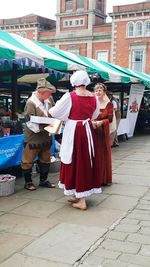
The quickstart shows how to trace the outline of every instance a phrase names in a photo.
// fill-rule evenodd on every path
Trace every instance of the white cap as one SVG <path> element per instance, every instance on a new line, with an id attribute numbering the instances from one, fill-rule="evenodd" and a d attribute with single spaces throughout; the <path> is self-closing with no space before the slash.
<path id="1" fill-rule="evenodd" d="M 78 71 L 77 71 L 71 76 L 70 81 L 70 82 L 73 87 L 76 86 L 84 85 L 87 86 L 91 82 L 89 77 L 86 71 L 80 70 Z"/>

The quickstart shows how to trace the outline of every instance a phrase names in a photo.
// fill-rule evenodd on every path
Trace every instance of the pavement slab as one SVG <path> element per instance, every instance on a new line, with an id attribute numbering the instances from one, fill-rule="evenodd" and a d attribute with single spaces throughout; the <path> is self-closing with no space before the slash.
<path id="1" fill-rule="evenodd" d="M 0 265 L 2 267 L 34 267 L 71 267 L 71 265 L 67 264 L 60 263 L 56 262 L 52 262 L 42 259 L 31 257 L 29 257 L 18 253 L 16 254 L 15 254 L 7 260 Z"/>
<path id="2" fill-rule="evenodd" d="M 34 240 L 34 238 L 27 236 L 23 235 L 19 235 L 10 233 L 6 233 L 4 232 L 0 234 L 0 263 L 6 259 L 19 250 L 23 249 L 26 245 L 32 243 L 30 242 Z"/>
<path id="3" fill-rule="evenodd" d="M 37 218 L 17 215 L 15 214 L 6 214 L 0 217 L 0 232 L 8 232 L 10 233 L 27 235 L 36 237 L 40 236 L 53 227 L 58 223 L 56 222 L 58 221 L 47 218 Z"/>
<path id="4" fill-rule="evenodd" d="M 61 208 L 65 205 L 61 203 L 51 202 L 40 200 L 30 200 L 29 202 L 15 209 L 13 209 L 12 213 L 16 214 L 29 216 L 36 217 L 45 218 L 49 216 L 49 215 L 57 210 L 61 209 Z"/>
<path id="5" fill-rule="evenodd" d="M 109 227 L 119 219 L 123 217 L 124 216 L 124 212 L 123 211 L 107 209 L 98 206 L 94 207 L 90 207 L 85 211 L 87 212 L 83 212 L 79 210 L 72 208 L 70 204 L 68 204 L 68 205 L 52 214 L 50 216 L 51 219 L 56 219 L 59 223 L 63 222 L 72 223 L 76 222 L 76 224 L 89 226 L 102 227 Z"/>
<path id="6" fill-rule="evenodd" d="M 112 194 L 110 195 L 114 194 L 118 195 L 127 196 L 142 197 L 147 191 L 147 187 L 138 186 L 134 185 L 124 184 L 112 184 L 112 186 L 110 187 L 105 187 L 103 193 L 108 194 Z"/>
<path id="7" fill-rule="evenodd" d="M 147 257 L 139 255 L 138 255 L 125 254 L 121 255 L 119 259 L 124 262 L 132 264 L 136 264 L 143 267 L 149 267 L 150 265 L 150 257 Z"/>
<path id="8" fill-rule="evenodd" d="M 37 190 L 30 192 L 26 190 L 25 189 L 23 195 L 22 193 L 22 198 L 27 199 L 25 198 L 29 199 L 36 200 L 51 201 L 55 201 L 58 200 L 64 196 L 63 194 L 63 190 L 55 188 L 51 189 L 45 188 L 38 188 Z"/>
<path id="9" fill-rule="evenodd" d="M 104 229 L 93 227 L 89 227 L 82 225 L 63 223 L 58 225 L 52 229 L 44 235 L 37 240 L 36 240 L 31 244 L 24 249 L 23 252 L 26 256 L 31 256 L 57 262 L 67 263 L 68 264 L 72 264 L 79 260 L 82 256 L 89 248 L 92 244 L 96 242 L 98 238 L 99 238 L 104 234 L 106 230 Z"/>
<path id="10" fill-rule="evenodd" d="M 1 196 L 0 201 L 0 211 L 3 212 L 8 212 L 27 203 L 30 201 L 26 199 L 21 199 L 17 197 L 14 197 L 16 198 L 9 196 L 11 197 L 6 197 L 2 198 Z"/>
<path id="11" fill-rule="evenodd" d="M 150 185 L 150 181 L 149 176 L 145 177 L 142 175 L 140 176 L 134 175 L 134 172 L 131 172 L 130 175 L 122 174 L 118 174 L 116 173 L 118 172 L 114 173 L 113 178 L 113 183 L 126 184 L 138 185 L 149 187 Z"/>
<path id="12" fill-rule="evenodd" d="M 117 195 L 110 195 L 110 197 L 105 200 L 100 204 L 99 205 L 98 207 L 101 207 L 109 209 L 115 209 L 125 211 L 127 211 L 133 208 L 137 204 L 138 198 L 134 197 L 123 196 Z"/>

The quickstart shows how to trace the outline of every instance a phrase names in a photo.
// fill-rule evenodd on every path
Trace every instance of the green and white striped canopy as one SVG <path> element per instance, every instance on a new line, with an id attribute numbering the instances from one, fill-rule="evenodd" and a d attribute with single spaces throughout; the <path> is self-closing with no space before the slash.
<path id="1" fill-rule="evenodd" d="M 143 83 L 147 87 L 150 82 L 150 76 L 146 74 L 137 72 L 115 65 L 108 63 L 104 61 L 100 61 L 93 59 L 81 56 L 79 56 L 69 52 L 54 48 L 51 48 L 54 52 L 66 58 L 67 59 L 69 59 L 75 63 L 84 65 L 86 68 L 87 72 L 92 74 L 97 73 L 103 80 L 116 83 Z"/>
<path id="2" fill-rule="evenodd" d="M 11 62 L 16 62 L 20 68 L 23 67 L 43 67 L 56 70 L 63 71 L 70 71 L 80 69 L 83 67 L 62 56 L 57 54 L 49 47 L 22 37 L 16 34 L 10 33 L 4 31 L 0 31 L 0 71 L 5 70 L 9 69 L 7 68 L 13 63 Z"/>
<path id="3" fill-rule="evenodd" d="M 78 56 L 72 53 L 55 48 L 36 42 L 30 40 L 22 37 L 16 34 L 10 33 L 4 31 L 0 31 L 0 71 L 8 70 L 12 66 L 12 62 L 16 62 L 18 65 L 18 69 L 31 69 L 41 67 L 44 73 L 46 68 L 48 68 L 51 75 L 50 70 L 67 72 L 82 69 L 87 70 L 88 74 L 97 75 L 106 81 L 117 83 L 143 83 L 145 86 L 150 87 L 150 76 L 146 74 L 137 72 L 115 65 L 106 62 L 93 59 L 81 56 Z"/>

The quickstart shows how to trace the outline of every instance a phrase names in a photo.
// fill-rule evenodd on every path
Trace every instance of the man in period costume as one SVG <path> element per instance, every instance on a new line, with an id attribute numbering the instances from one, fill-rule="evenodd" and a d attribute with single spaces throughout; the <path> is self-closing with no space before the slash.
<path id="1" fill-rule="evenodd" d="M 37 81 L 37 87 L 35 92 L 33 92 L 31 97 L 27 101 L 24 112 L 25 119 L 24 138 L 24 150 L 22 156 L 22 161 L 21 166 L 24 174 L 25 182 L 25 188 L 31 191 L 35 190 L 36 188 L 32 182 L 32 177 L 31 175 L 32 171 L 32 167 L 35 159 L 38 157 L 38 164 L 40 175 L 40 181 L 39 186 L 51 188 L 55 187 L 55 185 L 50 183 L 47 179 L 48 177 L 50 162 L 50 156 L 51 138 L 48 132 L 44 130 L 45 124 L 35 123 L 30 120 L 31 116 L 48 117 L 50 116 L 48 111 L 53 105 L 52 100 L 52 93 L 56 93 L 56 88 L 51 84 L 44 78 L 42 78 Z"/>

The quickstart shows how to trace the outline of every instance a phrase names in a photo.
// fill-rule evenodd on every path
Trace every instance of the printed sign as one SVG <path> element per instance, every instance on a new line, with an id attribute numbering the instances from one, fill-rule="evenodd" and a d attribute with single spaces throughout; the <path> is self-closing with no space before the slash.
<path id="1" fill-rule="evenodd" d="M 135 126 L 141 103 L 142 98 L 144 93 L 144 85 L 140 84 L 132 84 L 130 90 L 129 100 L 127 114 L 127 119 L 129 124 L 129 128 L 128 137 L 132 137 L 135 129 Z"/>

